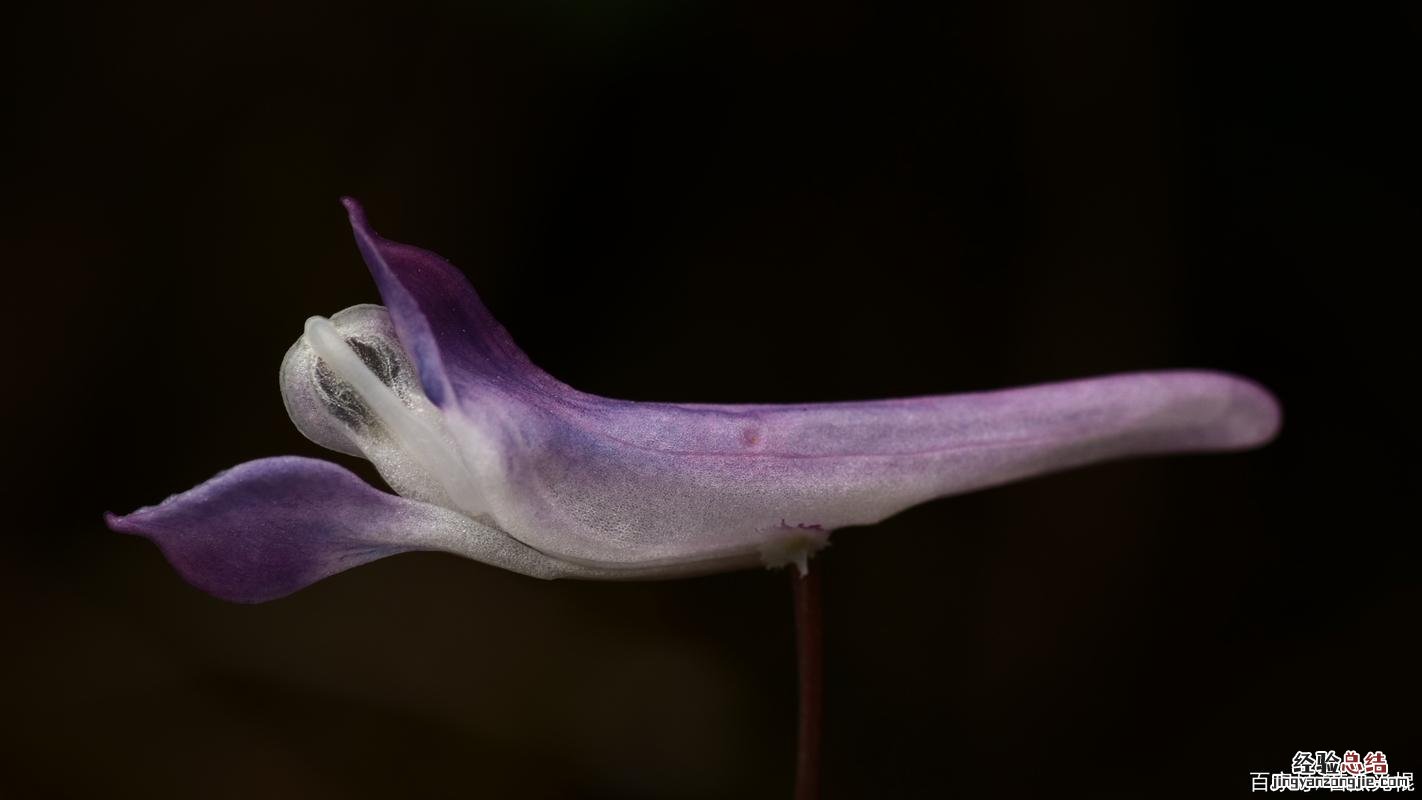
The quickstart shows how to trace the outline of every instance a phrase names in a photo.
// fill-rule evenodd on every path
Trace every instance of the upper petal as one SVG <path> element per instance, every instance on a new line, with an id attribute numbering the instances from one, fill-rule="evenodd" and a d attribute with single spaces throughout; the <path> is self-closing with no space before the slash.
<path id="1" fill-rule="evenodd" d="M 440 256 L 413 246 L 384 239 L 372 230 L 360 205 L 352 198 L 343 198 L 360 252 L 389 311 L 397 335 L 414 362 L 429 400 L 442 408 L 489 385 L 559 392 L 567 388 L 531 363 L 502 326 L 491 315 L 464 274 Z"/>

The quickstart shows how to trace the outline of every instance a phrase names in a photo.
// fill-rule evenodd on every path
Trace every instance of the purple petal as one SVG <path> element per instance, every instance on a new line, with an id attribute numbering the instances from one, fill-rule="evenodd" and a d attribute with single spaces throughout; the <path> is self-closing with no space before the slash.
<path id="1" fill-rule="evenodd" d="M 325 461 L 291 456 L 262 459 L 241 464 L 182 494 L 124 516 L 106 514 L 108 526 L 118 532 L 137 534 L 153 540 L 180 574 L 193 585 L 223 599 L 240 602 L 261 602 L 282 597 L 328 576 L 389 555 L 412 550 L 444 550 L 525 574 L 551 578 L 566 573 L 556 562 L 467 517 L 441 507 L 392 495 L 375 489 L 344 468 Z"/>
<path id="2" fill-rule="evenodd" d="M 505 384 L 556 392 L 566 388 L 530 363 L 503 327 L 491 315 L 461 271 L 436 254 L 412 246 L 386 240 L 371 230 L 361 206 L 352 198 L 343 198 L 360 252 L 389 311 L 399 340 L 416 365 L 426 395 L 436 406 L 445 407 L 459 395 L 472 394 L 479 385 Z"/>

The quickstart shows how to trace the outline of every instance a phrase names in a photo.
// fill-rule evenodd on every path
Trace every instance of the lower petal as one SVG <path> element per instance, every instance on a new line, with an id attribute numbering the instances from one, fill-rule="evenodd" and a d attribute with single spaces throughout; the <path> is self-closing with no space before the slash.
<path id="1" fill-rule="evenodd" d="M 455 511 L 379 491 L 337 464 L 289 455 L 243 463 L 186 492 L 125 516 L 105 515 L 111 530 L 145 536 L 155 542 L 186 581 L 224 600 L 255 603 L 279 598 L 337 573 L 383 557 L 412 550 L 443 550 L 531 576 L 549 578 L 569 574 L 561 563 L 510 538 L 507 534 Z"/>

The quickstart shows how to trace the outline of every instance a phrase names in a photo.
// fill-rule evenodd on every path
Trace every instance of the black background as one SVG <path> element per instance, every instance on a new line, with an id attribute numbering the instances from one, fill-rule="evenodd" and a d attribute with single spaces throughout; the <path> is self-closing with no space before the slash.
<path id="1" fill-rule="evenodd" d="M 1135 369 L 1205 366 L 1242 372 L 1273 388 L 1286 408 L 1283 437 L 1263 451 L 1110 464 L 929 504 L 870 529 L 842 531 L 821 561 L 827 592 L 826 784 L 831 797 L 1014 796 L 1086 785 L 1092 794 L 1219 796 L 1247 792 L 1250 771 L 1287 771 L 1295 749 L 1386 750 L 1396 770 L 1422 770 L 1417 738 L 1416 419 L 1416 292 L 1406 287 L 1419 265 L 1418 58 L 1422 21 L 1415 3 L 1341 7 L 988 2 L 916 11 L 880 3 L 506 2 L 37 6 L 9 12 L 12 108 L 6 163 L 9 526 L 0 572 L 4 643 L 0 791 L 14 797 L 788 797 L 792 774 L 795 681 L 787 578 L 762 571 L 652 584 L 543 583 L 444 555 L 409 555 L 374 563 L 267 606 L 226 605 L 184 585 L 148 543 L 106 532 L 99 514 L 153 503 L 239 461 L 280 453 L 322 454 L 287 422 L 276 387 L 277 365 L 307 316 L 377 299 L 335 200 L 356 195 L 384 234 L 438 251 L 461 266 L 535 361 L 579 389 L 632 399 L 744 402 L 836 400 L 975 390 Z"/>

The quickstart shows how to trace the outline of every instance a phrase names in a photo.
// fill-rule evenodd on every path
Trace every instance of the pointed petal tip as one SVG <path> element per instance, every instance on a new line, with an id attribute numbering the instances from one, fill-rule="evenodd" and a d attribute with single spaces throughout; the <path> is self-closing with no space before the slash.
<path id="1" fill-rule="evenodd" d="M 157 526 L 145 523 L 145 513 L 159 507 L 142 507 L 125 516 L 107 511 L 103 515 L 106 526 L 115 533 L 139 536 L 148 540 L 157 547 L 174 569 L 190 586 L 224 601 L 245 604 L 255 604 L 280 599 L 302 587 L 285 587 L 274 589 L 249 582 L 230 583 L 222 580 L 220 574 L 193 561 L 181 542 L 170 541 L 170 533 Z"/>
<path id="2" fill-rule="evenodd" d="M 362 250 L 363 255 L 367 256 L 366 247 L 375 247 L 379 237 L 370 225 L 365 209 L 359 201 L 350 196 L 341 196 L 340 202 L 347 212 L 349 223 Z"/>
<path id="3" fill-rule="evenodd" d="M 353 225 L 358 225 L 365 228 L 366 223 L 366 219 L 364 210 L 360 203 L 354 198 L 350 196 L 341 196 L 340 201 L 341 205 L 345 208 L 350 218 Z"/>
<path id="4" fill-rule="evenodd" d="M 145 509 L 138 509 L 126 515 L 105 510 L 103 516 L 106 526 L 113 532 L 127 534 L 142 534 L 142 530 L 135 518 Z"/>

